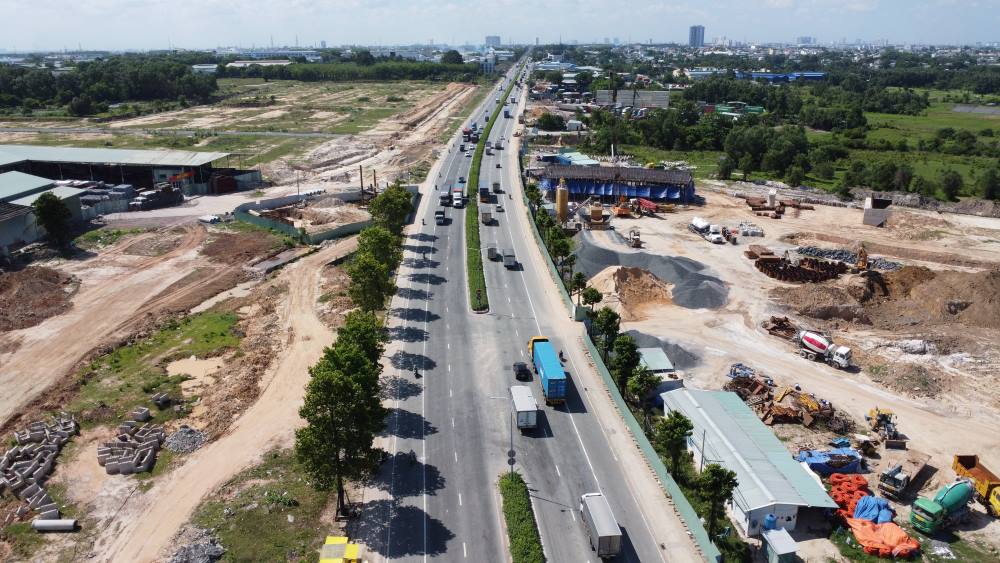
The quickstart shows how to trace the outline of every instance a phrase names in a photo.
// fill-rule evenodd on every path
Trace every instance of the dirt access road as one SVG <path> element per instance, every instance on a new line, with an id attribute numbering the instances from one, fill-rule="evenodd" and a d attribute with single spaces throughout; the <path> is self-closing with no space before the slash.
<path id="1" fill-rule="evenodd" d="M 322 323 L 316 314 L 321 270 L 331 261 L 356 249 L 357 237 L 351 237 L 321 250 L 288 267 L 282 275 L 288 279 L 289 291 L 282 314 L 283 324 L 291 342 L 261 383 L 263 390 L 259 399 L 230 429 L 224 436 L 194 453 L 179 467 L 165 475 L 146 493 L 133 496 L 96 539 L 94 550 L 99 561 L 147 562 L 160 557 L 174 535 L 190 517 L 203 498 L 236 473 L 258 462 L 262 454 L 275 447 L 287 447 L 292 443 L 293 429 L 299 426 L 298 408 L 302 403 L 308 378 L 308 368 L 320 358 L 324 347 L 333 341 L 334 333 Z"/>
<path id="2" fill-rule="evenodd" d="M 206 238 L 206 230 L 199 226 L 193 225 L 185 229 L 175 247 L 159 256 L 143 256 L 128 252 L 140 245 L 154 241 L 164 233 L 148 233 L 127 239 L 94 259 L 65 265 L 59 268 L 80 278 L 81 284 L 71 309 L 65 313 L 52 317 L 33 327 L 0 335 L 0 360 L 0 416 L 0 425 L 5 423 L 25 406 L 62 378 L 89 352 L 104 342 L 127 333 L 158 307 L 168 306 L 171 300 L 192 289 L 188 284 L 179 283 L 199 265 L 205 266 L 208 262 L 199 255 L 199 248 Z"/>

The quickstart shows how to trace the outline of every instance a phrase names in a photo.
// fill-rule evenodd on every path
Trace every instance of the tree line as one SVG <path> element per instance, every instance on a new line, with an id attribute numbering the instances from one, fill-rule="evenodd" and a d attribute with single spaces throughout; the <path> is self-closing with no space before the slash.
<path id="1" fill-rule="evenodd" d="M 239 68 L 227 67 L 219 67 L 220 76 L 235 78 L 258 78 L 280 80 L 320 81 L 393 80 L 473 81 L 480 71 L 477 64 L 424 62 L 395 60 L 365 64 L 354 62 L 310 63 L 302 63 L 280 66 L 266 66 L 254 65 Z"/>
<path id="2" fill-rule="evenodd" d="M 28 68 L 10 65 L 0 65 L 0 112 L 29 111 L 37 109 L 59 107 L 65 108 L 71 115 L 87 115 L 108 110 L 108 105 L 129 101 L 177 100 L 208 101 L 217 90 L 216 77 L 209 74 L 195 74 L 186 60 L 167 56 L 141 55 L 122 55 L 80 63 L 71 71 L 54 73 L 50 68 Z"/>
<path id="3" fill-rule="evenodd" d="M 387 411 L 382 404 L 384 390 L 381 383 L 382 367 L 380 360 L 389 339 L 381 318 L 377 315 L 397 289 L 392 279 L 402 259 L 402 230 L 407 217 L 413 211 L 411 195 L 397 183 L 372 200 L 368 208 L 374 224 L 359 233 L 357 249 L 346 270 L 350 278 L 348 294 L 357 308 L 346 315 L 335 342 L 324 350 L 323 357 L 309 370 L 310 376 L 304 403 L 298 412 L 307 424 L 296 432 L 295 453 L 316 488 L 323 491 L 335 490 L 337 495 L 337 514 L 342 513 L 345 505 L 345 481 L 365 479 L 376 470 L 388 453 L 374 446 L 374 438 L 384 429 Z"/>

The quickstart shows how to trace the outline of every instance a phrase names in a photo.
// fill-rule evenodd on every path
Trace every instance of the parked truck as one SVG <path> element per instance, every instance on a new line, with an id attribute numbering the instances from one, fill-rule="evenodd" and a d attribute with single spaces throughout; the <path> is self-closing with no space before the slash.
<path id="1" fill-rule="evenodd" d="M 884 496 L 895 500 L 899 500 L 925 467 L 930 458 L 930 455 L 914 450 L 908 450 L 904 454 L 895 456 L 889 458 L 886 469 L 881 472 L 878 479 L 877 488 Z"/>
<path id="2" fill-rule="evenodd" d="M 718 244 L 722 244 L 726 241 L 721 234 L 720 229 L 717 225 L 712 225 L 702 218 L 694 216 L 688 226 L 689 230 L 710 242 Z"/>
<path id="3" fill-rule="evenodd" d="M 534 336 L 528 342 L 528 349 L 535 373 L 538 374 L 546 404 L 551 405 L 564 403 L 566 395 L 566 375 L 554 348 L 546 336 Z M 506 249 L 503 256 L 506 267 Z"/>
<path id="4" fill-rule="evenodd" d="M 598 557 L 603 559 L 615 557 L 620 553 L 622 536 L 621 531 L 607 500 L 601 492 L 582 494 L 580 502 L 580 510 L 583 523 L 588 533 L 591 549 L 595 551 Z"/>
<path id="5" fill-rule="evenodd" d="M 910 523 L 919 531 L 932 536 L 940 529 L 949 527 L 962 522 L 968 517 L 969 511 L 968 504 L 972 498 L 974 493 L 972 482 L 966 479 L 961 479 L 953 482 L 940 489 L 933 499 L 922 497 L 918 498 L 913 504 L 910 516 Z"/>
<path id="6" fill-rule="evenodd" d="M 797 335 L 796 339 L 799 345 L 799 355 L 809 360 L 816 361 L 823 361 L 832 366 L 842 369 L 847 369 L 851 364 L 851 351 L 849 347 L 835 345 L 830 337 L 813 331 L 801 330 Z"/>
<path id="7" fill-rule="evenodd" d="M 517 427 L 522 430 L 529 429 L 537 428 L 537 414 L 538 408 L 530 387 L 522 385 L 510 386 L 510 390 L 516 421 Z"/>
<path id="8" fill-rule="evenodd" d="M 980 463 L 979 455 L 955 455 L 952 466 L 958 477 L 969 479 L 973 485 L 975 499 L 983 504 L 989 514 L 995 517 L 1000 517 L 1000 479 L 990 470 Z"/>

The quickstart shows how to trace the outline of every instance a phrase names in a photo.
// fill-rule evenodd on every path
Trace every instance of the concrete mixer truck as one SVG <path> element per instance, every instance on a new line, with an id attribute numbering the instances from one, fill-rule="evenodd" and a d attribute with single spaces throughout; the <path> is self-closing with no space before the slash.
<path id="1" fill-rule="evenodd" d="M 799 355 L 809 360 L 816 361 L 823 361 L 830 365 L 840 369 L 847 369 L 851 364 L 851 351 L 850 347 L 835 345 L 830 337 L 813 331 L 801 330 L 796 334 L 796 341 L 799 346 Z"/>
<path id="2" fill-rule="evenodd" d="M 961 522 L 968 517 L 969 513 L 968 503 L 972 500 L 974 489 L 972 483 L 967 478 L 953 482 L 940 489 L 932 500 L 921 496 L 914 502 L 910 516 L 910 522 L 916 529 L 925 534 L 932 535 L 938 530 Z"/>

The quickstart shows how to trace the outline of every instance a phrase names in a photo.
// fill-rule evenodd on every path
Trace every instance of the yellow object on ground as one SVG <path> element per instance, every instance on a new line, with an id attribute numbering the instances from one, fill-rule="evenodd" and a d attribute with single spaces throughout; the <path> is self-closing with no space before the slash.
<path id="1" fill-rule="evenodd" d="M 362 560 L 362 545 L 349 543 L 349 538 L 340 536 L 327 536 L 325 543 L 321 550 L 320 557 L 320 563 L 360 563 Z"/>

